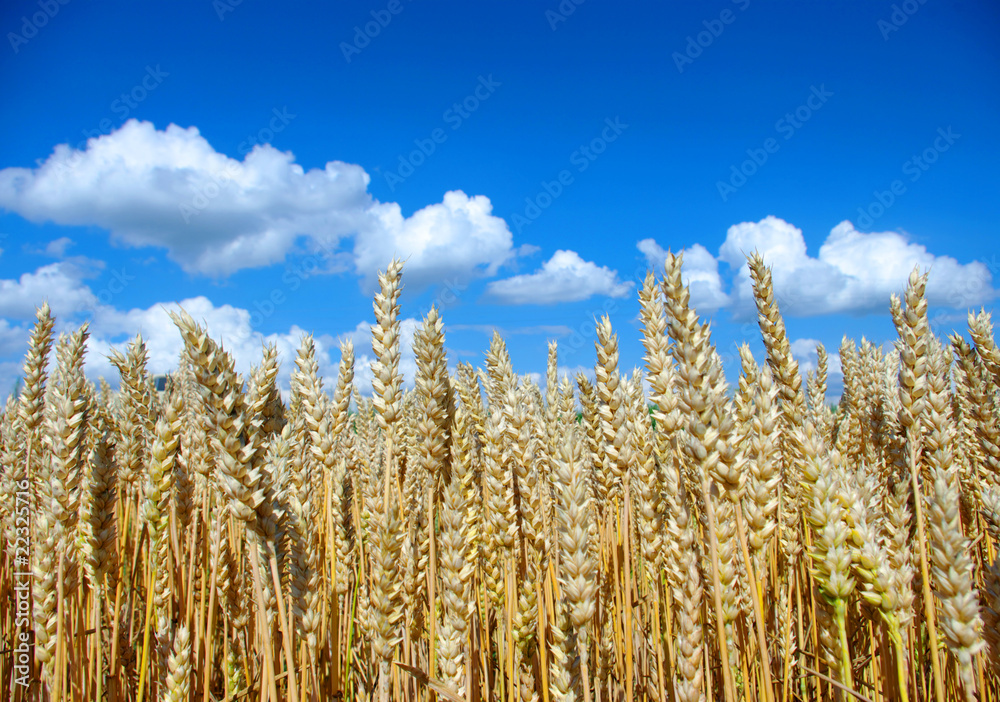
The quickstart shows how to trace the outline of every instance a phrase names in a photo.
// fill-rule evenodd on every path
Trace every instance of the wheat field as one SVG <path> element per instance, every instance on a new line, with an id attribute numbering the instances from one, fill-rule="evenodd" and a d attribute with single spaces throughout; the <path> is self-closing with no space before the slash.
<path id="1" fill-rule="evenodd" d="M 154 389 L 141 336 L 111 357 L 121 376 L 120 392 L 85 379 L 86 326 L 53 342 L 54 318 L 41 306 L 25 359 L 23 390 L 9 399 L 0 419 L 0 523 L 5 537 L 0 572 L 0 690 L 10 700 L 407 700 L 585 701 L 1000 700 L 1000 355 L 988 314 L 969 315 L 969 338 L 935 339 L 927 317 L 926 274 L 915 271 L 889 307 L 899 335 L 894 351 L 846 339 L 839 349 L 845 390 L 835 410 L 826 402 L 827 354 L 820 346 L 818 368 L 803 380 L 775 300 L 769 270 L 755 253 L 749 259 L 766 359 L 756 360 L 743 345 L 739 386 L 728 387 L 707 326 L 691 307 L 678 256 L 668 255 L 662 280 L 648 273 L 639 295 L 646 367 L 630 373 L 619 368 L 618 338 L 607 317 L 597 321 L 594 379 L 557 377 L 558 346 L 551 342 L 544 388 L 515 372 L 502 339 L 495 334 L 481 370 L 463 363 L 449 371 L 442 317 L 432 308 L 415 337 L 416 386 L 405 391 L 399 368 L 402 264 L 394 260 L 380 276 L 375 302 L 373 387 L 363 395 L 354 384 L 354 349 L 344 342 L 336 386 L 324 389 L 311 336 L 301 342 L 286 403 L 277 387 L 278 351 L 268 346 L 247 378 L 236 374 L 232 356 L 184 311 L 172 315 L 186 347 L 163 392 Z"/>

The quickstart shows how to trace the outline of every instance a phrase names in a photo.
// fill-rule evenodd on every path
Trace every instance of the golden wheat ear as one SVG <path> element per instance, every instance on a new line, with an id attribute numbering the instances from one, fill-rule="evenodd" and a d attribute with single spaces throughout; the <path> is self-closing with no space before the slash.
<path id="1" fill-rule="evenodd" d="M 449 372 L 442 315 L 432 308 L 414 333 L 412 389 L 405 388 L 400 262 L 380 272 L 371 355 L 344 341 L 335 371 L 320 337 L 305 336 L 286 376 L 275 345 L 265 346 L 249 373 L 183 309 L 170 313 L 185 347 L 164 390 L 151 386 L 152 346 L 137 336 L 109 358 L 121 376 L 121 389 L 95 388 L 85 375 L 86 326 L 54 340 L 51 310 L 39 308 L 24 366 L 25 386 L 0 413 L 0 516 L 7 542 L 0 559 L 0 595 L 10 595 L 12 617 L 0 617 L 0 639 L 19 643 L 26 635 L 37 667 L 13 679 L 0 656 L 6 699 L 309 700 L 502 700 L 820 702 L 841 695 L 876 700 L 994 700 L 1000 664 L 1000 407 L 997 346 L 988 312 L 970 314 L 968 338 L 935 339 L 927 318 L 927 277 L 916 270 L 887 310 L 900 335 L 895 348 L 846 337 L 838 350 L 844 390 L 835 408 L 824 403 L 836 389 L 835 355 L 817 346 L 817 366 L 804 384 L 780 311 L 772 273 L 759 254 L 747 259 L 765 357 L 737 344 L 740 380 L 731 393 L 722 367 L 737 357 L 721 354 L 692 304 L 681 257 L 669 254 L 662 280 L 647 274 L 637 298 L 644 370 L 623 372 L 638 351 L 605 317 L 595 321 L 594 376 L 562 377 L 560 363 L 576 363 L 570 347 L 538 346 L 546 377 L 516 373 L 505 340 L 494 333 L 481 370 L 462 362 Z M 356 381 L 356 363 L 372 361 L 371 394 Z M 38 673 L 38 694 L 16 682 Z"/>

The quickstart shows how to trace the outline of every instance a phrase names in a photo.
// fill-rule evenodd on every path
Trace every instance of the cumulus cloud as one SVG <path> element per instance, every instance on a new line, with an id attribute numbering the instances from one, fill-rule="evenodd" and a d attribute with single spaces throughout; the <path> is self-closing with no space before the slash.
<path id="1" fill-rule="evenodd" d="M 790 350 L 793 357 L 800 363 L 800 372 L 804 374 L 810 371 L 814 371 L 818 366 L 817 346 L 822 342 L 812 338 L 801 338 L 790 342 Z M 840 357 L 836 350 L 827 348 L 827 355 L 828 377 L 842 376 Z"/>
<path id="2" fill-rule="evenodd" d="M 906 235 L 898 232 L 859 233 L 848 220 L 835 225 L 815 256 L 809 255 L 801 229 L 779 218 L 769 215 L 758 222 L 743 222 L 730 227 L 716 258 L 699 244 L 684 250 L 684 278 L 691 286 L 692 304 L 700 310 L 708 311 L 725 307 L 731 310 L 735 318 L 751 318 L 755 312 L 752 284 L 745 256 L 757 250 L 771 269 L 776 298 L 783 315 L 803 317 L 835 313 L 862 314 L 887 311 L 891 293 L 902 293 L 914 267 L 930 271 L 927 293 L 929 305 L 965 308 L 989 302 L 997 296 L 989 268 L 981 262 L 961 263 L 949 256 L 932 254 L 925 246 L 909 241 Z M 650 264 L 661 271 L 666 251 L 653 239 L 644 239 L 636 245 Z M 730 291 L 719 271 L 719 262 L 727 264 L 733 275 Z"/>
<path id="3" fill-rule="evenodd" d="M 273 344 L 277 347 L 281 367 L 278 378 L 279 386 L 287 392 L 295 357 L 305 331 L 293 324 L 287 332 L 265 335 L 252 331 L 250 311 L 226 304 L 217 306 L 203 295 L 175 302 L 164 302 L 145 308 L 119 310 L 109 306 L 101 306 L 96 309 L 90 324 L 91 337 L 88 343 L 87 375 L 92 378 L 103 376 L 115 385 L 119 374 L 107 358 L 114 347 L 122 351 L 137 333 L 142 335 L 149 358 L 148 370 L 155 375 L 175 371 L 183 345 L 182 336 L 168 316 L 182 307 L 200 324 L 206 328 L 210 336 L 232 355 L 238 372 L 248 374 L 252 366 L 260 363 L 263 344 Z M 317 359 L 321 375 L 336 377 L 336 364 L 330 357 L 330 339 L 316 338 Z"/>
<path id="4" fill-rule="evenodd" d="M 658 275 L 662 273 L 665 259 L 668 251 L 661 246 L 653 238 L 646 238 L 637 242 L 637 249 L 646 256 L 647 263 Z"/>
<path id="5" fill-rule="evenodd" d="M 266 145 L 257 146 L 241 162 L 216 151 L 195 127 L 185 129 L 172 124 L 160 132 L 150 123 L 130 120 L 113 133 L 89 140 L 84 151 L 61 144 L 39 167 L 0 169 L 0 206 L 32 221 L 106 228 L 116 242 L 133 247 L 158 247 L 186 271 L 220 278 L 240 270 L 279 263 L 298 245 L 314 250 L 322 248 L 336 260 L 345 256 L 368 284 L 394 254 L 407 259 L 408 282 L 416 287 L 433 279 L 494 275 L 499 267 L 516 254 L 506 222 L 493 215 L 489 198 L 452 192 L 406 219 L 395 203 L 379 203 L 368 193 L 369 175 L 358 165 L 335 161 L 307 171 L 290 154 Z M 353 238 L 353 252 L 340 249 L 343 238 Z M 53 241 L 53 255 L 62 246 Z"/>
<path id="6" fill-rule="evenodd" d="M 337 162 L 307 173 L 293 163 L 291 155 L 267 146 L 255 149 L 241 162 L 216 152 L 195 127 L 184 129 L 172 124 L 160 132 L 150 123 L 129 120 L 116 132 L 90 140 L 81 152 L 62 143 L 38 168 L 7 168 L 0 172 L 0 205 L 37 223 L 48 220 L 65 225 L 95 225 L 109 230 L 114 239 L 126 245 L 163 247 L 186 270 L 211 275 L 225 275 L 239 269 L 280 262 L 299 234 L 307 234 L 325 224 L 334 235 L 346 234 L 369 205 L 366 174 L 360 167 Z"/>
<path id="7" fill-rule="evenodd" d="M 355 355 L 355 384 L 364 395 L 371 395 L 373 375 L 371 366 L 375 359 L 373 354 L 371 329 L 373 322 L 363 321 L 358 324 L 356 328 L 338 337 L 337 343 L 345 339 L 350 339 L 354 345 Z M 413 347 L 414 336 L 422 321 L 412 318 L 400 319 L 400 352 L 399 369 L 404 381 L 404 387 L 413 387 L 416 371 L 416 362 Z"/>
<path id="8" fill-rule="evenodd" d="M 407 284 L 420 287 L 429 283 L 454 278 L 466 280 L 475 273 L 493 277 L 500 267 L 515 255 L 511 232 L 503 219 L 492 215 L 492 204 L 486 196 L 470 197 L 460 191 L 452 191 L 445 194 L 443 202 L 425 207 L 408 218 L 403 217 L 398 203 L 379 205 L 371 210 L 377 222 L 366 228 L 363 236 L 357 237 L 354 249 L 357 272 L 363 275 L 367 291 L 376 286 L 376 272 L 388 263 L 387 253 L 405 259 L 405 272 Z"/>
<path id="9" fill-rule="evenodd" d="M 142 308 L 120 309 L 100 301 L 83 281 L 87 271 L 64 262 L 44 266 L 15 280 L 0 280 L 0 402 L 20 375 L 21 360 L 26 352 L 37 305 L 47 298 L 56 315 L 56 333 L 74 330 L 85 312 L 89 328 L 85 369 L 87 377 L 94 381 L 103 376 L 116 388 L 119 374 L 108 358 L 114 349 L 124 350 L 136 334 L 141 334 L 147 349 L 149 372 L 154 375 L 174 372 L 183 348 L 183 340 L 169 314 L 183 308 L 233 357 L 237 372 L 247 375 L 252 367 L 260 363 L 263 345 L 275 344 L 281 365 L 277 383 L 287 395 L 296 354 L 307 331 L 293 324 L 287 331 L 264 335 L 254 329 L 251 310 L 227 304 L 216 305 L 206 296 L 197 296 L 178 301 L 164 301 Z M 348 338 L 354 343 L 356 358 L 355 382 L 362 394 L 370 394 L 372 375 L 371 322 L 365 321 L 339 335 L 319 334 L 314 337 L 319 372 L 327 388 L 332 388 L 338 372 L 340 342 Z M 416 371 L 413 338 L 421 322 L 413 318 L 401 319 L 401 348 L 400 369 L 406 387 L 413 387 Z M 20 318 L 20 324 L 9 321 Z"/>
<path id="10" fill-rule="evenodd" d="M 305 331 L 293 325 L 287 332 L 263 335 L 252 330 L 249 310 L 227 305 L 216 306 L 206 297 L 200 296 L 176 302 L 164 302 L 145 308 L 121 310 L 105 305 L 97 305 L 90 320 L 85 369 L 87 377 L 95 381 L 102 376 L 117 388 L 119 373 L 109 360 L 112 349 L 124 350 L 137 333 L 142 335 L 149 356 L 148 368 L 151 374 L 163 374 L 175 371 L 184 342 L 168 313 L 182 307 L 207 329 L 211 337 L 232 354 L 238 372 L 247 375 L 253 365 L 260 364 L 263 344 L 276 344 L 281 365 L 278 380 L 279 387 L 287 393 L 295 357 Z M 21 357 L 26 351 L 30 325 L 12 326 L 5 320 L 0 319 L 0 357 Z M 317 360 L 328 385 L 335 382 L 339 357 L 332 336 L 316 337 Z M 0 366 L 0 396 L 10 389 L 20 372 L 19 363 L 5 360 Z M 57 319 L 58 328 L 65 330 L 72 328 L 75 324 L 65 319 Z"/>
<path id="11" fill-rule="evenodd" d="M 790 349 L 793 357 L 799 364 L 799 369 L 804 384 L 808 373 L 817 369 L 818 365 L 817 345 L 821 342 L 812 338 L 801 338 L 790 341 Z M 843 392 L 843 374 L 840 356 L 837 350 L 827 347 L 827 387 L 826 402 L 836 402 Z"/>
<path id="12" fill-rule="evenodd" d="M 632 281 L 621 281 L 616 271 L 582 259 L 576 252 L 569 250 L 558 250 L 538 271 L 491 282 L 487 287 L 486 295 L 489 299 L 506 304 L 551 304 L 586 300 L 595 295 L 604 295 L 617 298 L 626 297 L 633 287 Z"/>
<path id="13" fill-rule="evenodd" d="M 575 385 L 576 379 L 578 375 L 582 374 L 588 379 L 592 381 L 595 379 L 595 370 L 593 366 L 576 365 L 572 366 L 560 366 L 557 367 L 557 376 L 561 381 L 564 377 L 569 379 Z"/>
<path id="14" fill-rule="evenodd" d="M 16 319 L 34 319 L 36 307 L 47 301 L 57 317 L 70 316 L 80 311 L 94 308 L 99 303 L 97 298 L 83 280 L 94 276 L 102 264 L 87 260 L 84 266 L 73 262 L 58 262 L 43 266 L 32 272 L 23 273 L 18 279 L 0 279 L 0 316 Z"/>
<path id="15" fill-rule="evenodd" d="M 29 338 L 29 331 L 26 326 L 16 325 L 11 325 L 8 320 L 0 318 L 0 357 L 9 356 L 16 356 L 23 355 L 27 350 L 27 345 Z M 6 388 L 0 388 L 1 392 Z"/>
<path id="16" fill-rule="evenodd" d="M 137 332 L 142 334 L 149 356 L 149 371 L 155 374 L 169 373 L 176 369 L 184 341 L 167 313 L 182 307 L 200 324 L 206 328 L 210 336 L 232 355 L 238 372 L 247 375 L 252 366 L 259 364 L 264 343 L 277 346 L 280 365 L 277 383 L 287 397 L 297 352 L 307 331 L 293 324 L 286 332 L 263 335 L 252 330 L 250 310 L 224 304 L 217 306 L 203 295 L 176 302 L 158 304 L 144 309 L 118 310 L 108 307 L 99 308 L 91 323 L 91 338 L 88 344 L 87 375 L 94 379 L 103 375 L 115 386 L 118 373 L 107 358 L 113 348 L 124 349 Z M 340 342 L 350 338 L 355 348 L 355 383 L 363 395 L 371 394 L 372 360 L 370 322 L 365 321 L 337 336 L 322 334 L 314 336 L 317 361 L 325 389 L 332 391 L 337 379 Z M 420 324 L 419 319 L 401 319 L 401 348 L 400 369 L 407 387 L 413 387 L 417 363 L 412 348 L 414 335 Z"/>
<path id="17" fill-rule="evenodd" d="M 905 235 L 897 232 L 859 233 L 848 220 L 835 226 L 815 257 L 809 255 L 800 229 L 776 217 L 770 216 L 756 223 L 746 222 L 730 227 L 720 251 L 720 259 L 739 271 L 733 292 L 736 314 L 750 314 L 753 308 L 752 286 L 744 255 L 758 250 L 772 270 L 775 292 L 783 313 L 793 316 L 807 316 L 834 313 L 867 313 L 888 310 L 890 294 L 904 291 L 909 273 L 916 267 L 931 270 L 927 291 L 929 305 L 935 306 L 966 307 L 987 302 L 996 295 L 988 267 L 979 262 L 962 264 L 952 257 L 933 255 L 925 246 L 909 241 Z"/>
<path id="18" fill-rule="evenodd" d="M 702 244 L 695 244 L 689 248 L 683 250 L 682 281 L 690 287 L 691 303 L 696 310 L 707 313 L 712 312 L 726 306 L 730 302 L 729 297 L 724 291 L 717 260 Z M 648 238 L 637 242 L 637 248 L 645 255 L 648 264 L 655 271 L 662 274 L 667 252 L 654 239 Z"/>
<path id="19" fill-rule="evenodd" d="M 48 243 L 45 249 L 45 253 L 50 256 L 57 258 L 61 258 L 64 257 L 68 248 L 74 244 L 73 240 L 68 237 L 61 237 Z"/>

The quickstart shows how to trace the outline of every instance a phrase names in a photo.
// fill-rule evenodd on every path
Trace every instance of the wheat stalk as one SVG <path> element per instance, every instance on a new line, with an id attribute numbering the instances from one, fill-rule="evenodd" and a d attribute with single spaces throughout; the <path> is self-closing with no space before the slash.
<path id="1" fill-rule="evenodd" d="M 925 277 L 916 272 L 888 310 L 901 335 L 896 349 L 887 352 L 866 338 L 840 344 L 845 391 L 836 407 L 825 405 L 832 359 L 818 347 L 819 366 L 803 386 L 768 267 L 756 254 L 748 262 L 767 361 L 758 365 L 747 346 L 738 347 L 742 372 L 731 394 L 709 328 L 692 308 L 681 259 L 670 255 L 662 282 L 648 274 L 639 292 L 643 372 L 619 368 L 630 347 L 605 316 L 595 325 L 595 379 L 558 377 L 573 349 L 548 344 L 544 377 L 516 374 L 503 338 L 494 334 L 483 368 L 447 364 L 442 316 L 431 308 L 413 338 L 417 373 L 411 390 L 402 381 L 401 265 L 394 261 L 381 276 L 373 335 L 376 380 L 369 395 L 354 383 L 354 348 L 345 340 L 331 394 L 324 391 L 325 336 L 303 337 L 284 396 L 278 349 L 269 344 L 244 378 L 220 342 L 182 310 L 172 315 L 185 347 L 161 392 L 150 385 L 151 356 L 140 336 L 111 357 L 121 376 L 120 388 L 89 382 L 84 364 L 87 328 L 61 338 L 51 379 L 45 371 L 55 320 L 41 307 L 25 362 L 26 388 L 0 411 L 0 519 L 8 542 L 0 557 L 0 594 L 13 604 L 0 614 L 0 637 L 16 643 L 35 633 L 26 674 L 0 655 L 0 683 L 14 702 L 45 699 L 225 699 L 477 700 L 825 700 L 845 693 L 869 699 L 996 699 L 1000 653 L 1000 405 L 992 324 L 987 312 L 970 315 L 971 342 L 955 336 L 944 346 L 929 333 Z M 12 682 L 39 674 L 40 686 Z"/>

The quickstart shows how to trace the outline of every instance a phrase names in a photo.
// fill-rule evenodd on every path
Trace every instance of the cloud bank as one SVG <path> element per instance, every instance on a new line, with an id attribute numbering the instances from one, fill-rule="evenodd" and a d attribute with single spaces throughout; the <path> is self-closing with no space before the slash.
<path id="1" fill-rule="evenodd" d="M 486 294 L 487 299 L 504 304 L 520 305 L 525 304 L 539 304 L 544 305 L 585 300 L 596 295 L 602 295 L 619 298 L 629 295 L 633 287 L 632 281 L 621 281 L 616 271 L 583 259 L 576 252 L 569 250 L 558 250 L 538 271 L 488 283 Z"/>
<path id="2" fill-rule="evenodd" d="M 779 218 L 770 215 L 758 222 L 744 222 L 730 227 L 716 258 L 699 244 L 685 250 L 684 277 L 691 284 L 692 304 L 701 311 L 728 307 L 736 318 L 745 319 L 755 314 L 751 279 L 745 256 L 757 250 L 771 269 L 776 298 L 783 315 L 805 317 L 836 313 L 861 314 L 887 311 L 891 294 L 904 291 L 909 273 L 916 267 L 930 270 L 927 295 L 929 305 L 964 308 L 987 303 L 997 296 L 989 268 L 981 262 L 961 263 L 949 256 L 931 254 L 925 246 L 909 241 L 905 235 L 897 232 L 859 233 L 849 221 L 842 222 L 833 228 L 815 256 L 809 255 L 801 229 Z M 644 239 L 636 245 L 654 268 L 661 271 L 666 251 L 652 239 Z M 718 263 L 725 263 L 735 274 L 730 291 L 719 271 Z"/>
<path id="3" fill-rule="evenodd" d="M 194 126 L 186 129 L 172 124 L 159 131 L 151 123 L 129 120 L 117 131 L 89 140 L 82 151 L 63 144 L 35 168 L 7 168 L 0 170 L 0 206 L 33 222 L 76 226 L 96 226 L 110 231 L 112 239 L 123 246 L 160 248 L 186 272 L 220 278 L 245 269 L 279 264 L 298 245 L 310 250 L 325 249 L 341 264 L 345 261 L 370 289 L 377 270 L 395 255 L 407 260 L 408 284 L 419 287 L 434 280 L 496 274 L 499 267 L 517 255 L 506 221 L 493 215 L 490 199 L 454 191 L 406 218 L 397 203 L 380 203 L 368 193 L 369 176 L 361 166 L 337 161 L 306 171 L 291 154 L 263 144 L 255 147 L 241 162 L 215 150 Z M 54 253 L 66 251 L 63 242 Z"/>

